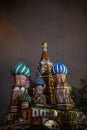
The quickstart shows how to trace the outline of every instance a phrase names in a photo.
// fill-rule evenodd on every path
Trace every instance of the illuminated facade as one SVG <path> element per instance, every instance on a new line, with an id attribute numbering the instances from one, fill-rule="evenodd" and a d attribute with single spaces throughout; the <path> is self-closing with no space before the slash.
<path id="1" fill-rule="evenodd" d="M 32 86 L 31 82 L 30 71 L 28 67 L 25 65 L 21 59 L 20 60 L 12 69 L 12 71 L 11 71 L 14 78 L 14 84 L 11 90 L 10 98 L 10 102 L 8 107 L 8 111 L 4 118 L 4 122 L 10 126 L 13 124 L 14 124 L 12 128 L 14 129 L 14 128 L 18 127 L 18 123 L 23 121 L 28 125 L 44 125 L 52 129 L 63 130 L 61 129 L 68 130 L 76 130 L 76 117 L 77 115 L 75 111 L 74 110 L 74 103 L 71 97 L 70 92 L 72 89 L 71 85 L 67 83 L 67 73 L 68 71 L 66 66 L 59 61 L 59 59 L 57 60 L 55 64 L 53 64 L 50 60 L 48 56 L 47 47 L 47 42 L 43 42 L 42 44 L 43 48 L 42 54 L 36 70 L 35 79 Z"/>

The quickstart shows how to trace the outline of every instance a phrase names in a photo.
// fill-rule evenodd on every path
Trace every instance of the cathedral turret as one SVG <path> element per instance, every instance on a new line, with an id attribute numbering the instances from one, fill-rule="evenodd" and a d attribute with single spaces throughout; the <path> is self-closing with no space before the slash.
<path id="1" fill-rule="evenodd" d="M 71 98 L 70 91 L 70 86 L 67 82 L 66 76 L 68 71 L 66 66 L 63 64 L 58 60 L 57 61 L 53 66 L 52 69 L 52 73 L 54 80 L 54 86 L 55 84 L 54 89 L 55 87 L 54 92 L 54 101 L 56 105 L 57 103 L 58 108 L 65 109 L 72 109 L 73 107 L 73 102 Z"/>
<path id="2" fill-rule="evenodd" d="M 10 109 L 11 113 L 13 111 L 17 112 L 15 111 L 19 111 L 20 107 L 19 109 L 20 103 L 19 97 L 20 99 L 20 97 L 25 91 L 28 87 L 28 77 L 30 76 L 30 72 L 29 68 L 25 65 L 21 59 L 20 59 L 18 63 L 14 66 L 13 67 L 11 71 L 12 74 L 14 78 L 14 84 L 11 90 L 11 95 L 10 102 L 9 106 L 11 110 Z"/>
<path id="3" fill-rule="evenodd" d="M 39 76 L 37 76 L 35 80 L 35 92 L 33 100 L 34 104 L 46 104 L 46 98 L 44 94 L 43 93 L 45 86 L 44 80 Z"/>
<path id="4" fill-rule="evenodd" d="M 51 73 L 51 69 L 53 65 L 53 64 L 50 60 L 48 55 L 47 48 L 48 43 L 46 41 L 42 43 L 42 48 L 43 48 L 41 57 L 39 63 L 37 67 L 36 76 L 38 75 L 42 76 L 41 77 L 44 81 L 46 85 L 45 90 L 44 88 L 44 93 L 46 96 L 47 100 L 47 104 L 51 104 L 53 100 L 52 97 L 53 99 L 52 94 L 52 88 L 54 85 L 54 81 Z"/>
<path id="5" fill-rule="evenodd" d="M 66 83 L 66 79 L 67 71 L 68 73 L 67 67 L 58 60 L 57 61 L 53 66 L 52 68 L 52 72 L 56 85 L 57 86 L 63 85 L 62 86 Z"/>
<path id="6" fill-rule="evenodd" d="M 20 96 L 21 106 L 22 109 L 29 108 L 29 103 L 31 102 L 31 98 L 26 89 L 25 92 Z"/>

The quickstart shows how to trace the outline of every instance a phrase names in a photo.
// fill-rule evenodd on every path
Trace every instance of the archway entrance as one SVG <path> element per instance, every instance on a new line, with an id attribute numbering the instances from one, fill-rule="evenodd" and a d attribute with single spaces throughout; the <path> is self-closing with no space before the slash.
<path id="1" fill-rule="evenodd" d="M 45 126 L 53 130 L 61 130 L 60 125 L 56 120 L 51 119 L 47 120 L 44 124 L 44 126 Z"/>

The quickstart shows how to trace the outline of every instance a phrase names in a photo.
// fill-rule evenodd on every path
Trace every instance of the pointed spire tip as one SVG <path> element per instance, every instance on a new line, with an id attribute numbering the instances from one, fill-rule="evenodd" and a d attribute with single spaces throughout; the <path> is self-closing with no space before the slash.
<path id="1" fill-rule="evenodd" d="M 42 41 L 42 45 L 45 47 L 47 47 L 47 43 L 48 44 L 45 40 L 43 43 Z"/>

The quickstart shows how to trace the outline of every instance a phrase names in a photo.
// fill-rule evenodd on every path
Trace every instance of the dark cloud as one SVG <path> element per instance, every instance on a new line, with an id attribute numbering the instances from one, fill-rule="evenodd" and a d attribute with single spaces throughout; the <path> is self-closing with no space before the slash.
<path id="1" fill-rule="evenodd" d="M 57 55 L 59 55 L 61 62 L 65 64 L 67 66 L 68 70 L 68 76 L 67 74 L 68 82 L 70 83 L 75 87 L 80 87 L 79 84 L 80 78 L 84 77 L 87 73 L 87 59 L 86 61 L 87 53 L 87 14 L 86 1 L 84 0 L 43 0 L 45 1 L 37 0 L 21 0 L 21 2 L 17 0 L 3 0 L 0 4 L 1 8 L 0 9 L 0 60 L 0 82 L 1 88 L 0 101 L 1 105 L 0 110 L 0 115 L 3 115 L 5 113 L 7 105 L 9 101 L 10 89 L 13 84 L 13 79 L 11 74 L 10 76 L 11 67 L 15 65 L 18 61 L 20 57 L 21 53 L 23 55 L 23 59 L 26 65 L 29 66 L 31 73 L 31 77 L 34 78 L 36 67 L 41 55 L 42 50 L 42 46 L 41 43 L 46 40 L 48 43 L 48 50 L 49 56 L 52 62 L 55 63 Z"/>

